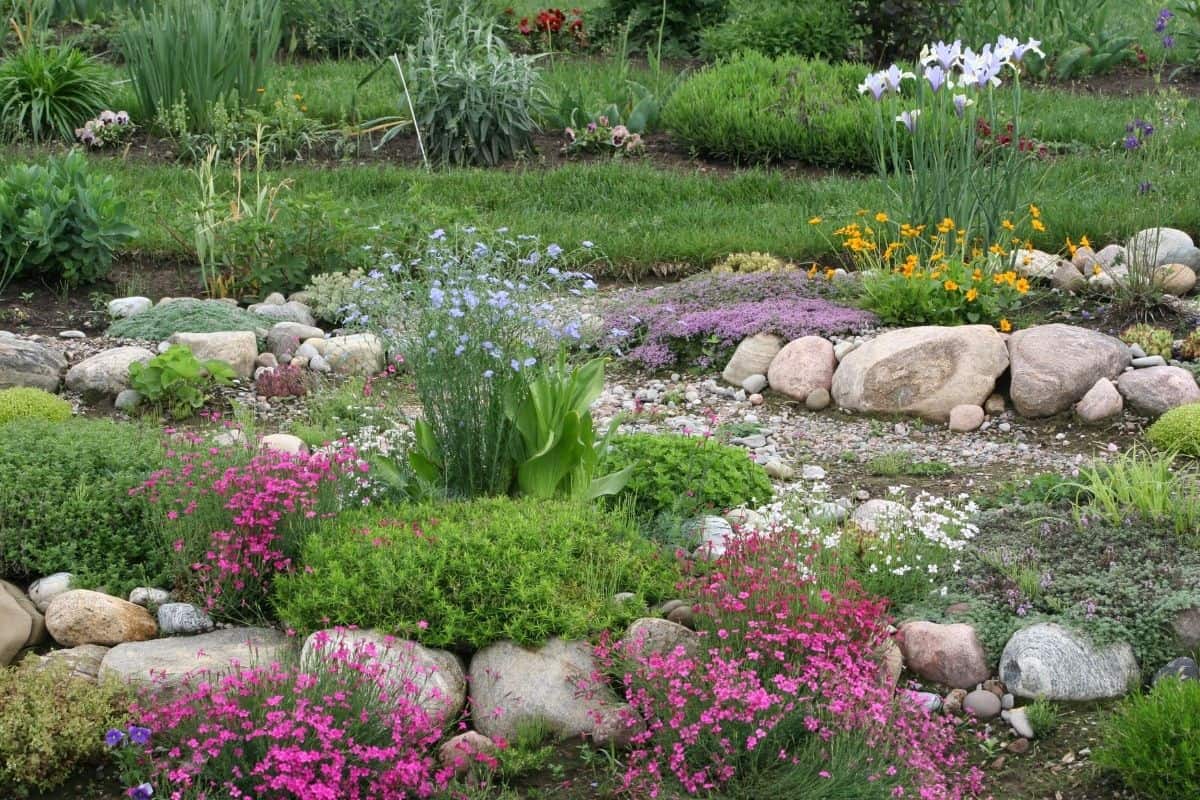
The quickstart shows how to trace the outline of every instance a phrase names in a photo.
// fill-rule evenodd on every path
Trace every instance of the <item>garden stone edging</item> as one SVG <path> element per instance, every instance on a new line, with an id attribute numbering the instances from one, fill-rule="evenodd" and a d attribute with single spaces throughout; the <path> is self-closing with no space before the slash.
<path id="1" fill-rule="evenodd" d="M 622 721 L 622 711 L 627 708 L 608 685 L 595 679 L 599 671 L 589 643 L 554 638 L 538 649 L 527 649 L 508 641 L 494 643 L 477 652 L 471 661 L 469 671 L 470 703 L 474 727 L 489 738 L 503 737 L 512 740 L 522 722 L 540 719 L 562 738 L 586 736 L 599 745 L 626 741 L 629 732 Z"/>
<path id="2" fill-rule="evenodd" d="M 991 327 L 986 325 L 924 326 L 889 331 L 859 346 L 845 356 L 833 376 L 832 397 L 839 407 L 860 412 L 915 415 L 941 423 L 947 422 L 952 408 L 961 405 L 982 405 L 994 390 L 996 381 L 1010 365 L 1004 339 Z"/>
<path id="3" fill-rule="evenodd" d="M 1088 701 L 1122 696 L 1140 680 L 1140 672 L 1131 646 L 1123 641 L 1097 647 L 1084 636 L 1056 623 L 1046 622 L 1033 625 L 1015 632 L 1006 645 L 1000 659 L 1000 678 L 1013 694 L 1020 697 L 1053 701 Z"/>
<path id="4" fill-rule="evenodd" d="M 398 680 L 411 679 L 417 688 L 416 702 L 431 718 L 443 725 L 455 719 L 466 705 L 467 693 L 466 674 L 458 657 L 447 651 L 425 647 L 416 642 L 394 638 L 375 630 L 330 629 L 313 633 L 305 640 L 301 652 L 301 664 L 307 664 L 316 657 L 320 637 L 326 637 L 324 652 L 328 653 L 344 647 L 350 654 L 361 648 L 371 647 L 380 657 L 379 661 L 388 676 Z"/>
<path id="5" fill-rule="evenodd" d="M 61 352 L 38 343 L 14 337 L 0 337 L 0 389 L 19 387 L 30 387 L 52 392 L 57 390 L 67 369 L 68 361 Z"/>
<path id="6" fill-rule="evenodd" d="M 293 642 L 283 633 L 273 629 L 251 627 L 226 629 L 190 637 L 177 637 L 119 644 L 108 651 L 101 663 L 100 677 L 112 676 L 130 683 L 166 690 L 179 689 L 190 675 L 226 673 L 236 668 L 277 661 Z"/>
<path id="7" fill-rule="evenodd" d="M 1010 395 L 1016 412 L 1025 417 L 1047 417 L 1066 411 L 1085 396 L 1100 378 L 1116 379 L 1130 363 L 1132 358 L 1129 347 L 1118 339 L 1090 330 L 1056 323 L 1036 326 L 1013 333 L 1007 342 L 1011 363 Z"/>

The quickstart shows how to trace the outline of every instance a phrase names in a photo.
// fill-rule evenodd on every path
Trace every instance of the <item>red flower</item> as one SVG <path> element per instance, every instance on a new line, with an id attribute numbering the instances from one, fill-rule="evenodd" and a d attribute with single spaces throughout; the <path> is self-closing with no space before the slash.
<path id="1" fill-rule="evenodd" d="M 544 32 L 559 32 L 562 28 L 566 20 L 566 16 L 560 9 L 554 8 L 548 8 L 538 13 L 537 18 L 537 25 L 538 29 Z"/>
<path id="2" fill-rule="evenodd" d="M 522 17 L 518 23 L 518 32 L 527 36 L 531 34 L 533 30 L 527 17 Z"/>

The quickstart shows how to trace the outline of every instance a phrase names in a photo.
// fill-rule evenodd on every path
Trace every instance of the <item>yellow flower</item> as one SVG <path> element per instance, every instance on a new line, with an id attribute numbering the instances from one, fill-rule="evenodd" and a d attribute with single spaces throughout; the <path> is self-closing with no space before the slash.
<path id="1" fill-rule="evenodd" d="M 1035 204 L 1030 204 L 1029 208 L 1030 214 L 1033 219 L 1038 219 L 1041 213 L 1039 208 Z"/>
<path id="2" fill-rule="evenodd" d="M 974 288 L 970 288 L 966 293 L 965 297 L 968 302 L 972 302 L 976 300 L 978 296 L 978 291 Z"/>
<path id="3" fill-rule="evenodd" d="M 263 87 L 258 87 L 256 90 L 257 93 L 261 94 L 265 93 L 265 88 Z"/>
<path id="4" fill-rule="evenodd" d="M 1091 244 L 1087 236 L 1085 235 L 1080 238 L 1080 247 L 1086 247 L 1090 248 Z"/>
<path id="5" fill-rule="evenodd" d="M 1100 275 L 1102 272 L 1102 267 L 1098 264 L 1093 264 L 1093 275 Z"/>
<path id="6" fill-rule="evenodd" d="M 869 213 L 868 209 L 863 209 L 861 208 L 856 211 L 856 216 L 860 216 L 860 217 L 864 216 Z"/>
<path id="7" fill-rule="evenodd" d="M 822 223 L 823 221 L 822 217 L 818 216 L 814 216 L 808 220 L 808 224 L 813 225 L 817 225 Z"/>
<path id="8" fill-rule="evenodd" d="M 898 242 L 891 242 L 885 249 L 882 258 L 885 260 L 890 260 L 897 251 L 901 249 L 901 244 Z"/>
<path id="9" fill-rule="evenodd" d="M 876 221 L 880 223 L 884 223 L 888 222 L 889 218 L 886 213 L 881 211 L 876 213 L 874 217 Z"/>
<path id="10" fill-rule="evenodd" d="M 1073 244 L 1072 240 L 1068 236 L 1066 239 L 1066 246 L 1068 253 L 1071 258 L 1075 258 L 1074 257 L 1077 251 L 1077 246 Z"/>
<path id="11" fill-rule="evenodd" d="M 983 276 L 982 271 L 977 268 L 972 272 L 972 278 L 973 282 L 978 282 L 982 280 Z"/>
<path id="12" fill-rule="evenodd" d="M 1006 219 L 1002 221 L 1002 226 L 1005 230 L 1012 231 L 1015 229 L 1015 225 L 1010 220 Z"/>
<path id="13" fill-rule="evenodd" d="M 943 284 L 943 288 L 948 292 L 952 292 L 956 291 L 960 288 L 957 283 L 951 279 L 947 279 Z"/>
<path id="14" fill-rule="evenodd" d="M 302 99 L 302 95 L 298 93 L 293 94 L 293 99 L 298 102 Z"/>
<path id="15" fill-rule="evenodd" d="M 825 271 L 825 278 L 831 281 L 835 274 L 835 270 L 832 268 L 827 268 Z"/>
<path id="16" fill-rule="evenodd" d="M 1015 287 L 1019 294 L 1023 294 L 1027 293 L 1030 287 L 1029 282 L 1024 278 L 1022 278 L 1016 282 Z"/>
<path id="17" fill-rule="evenodd" d="M 1002 318 L 999 322 L 999 330 L 1006 333 L 1012 331 L 1012 325 L 1007 318 Z"/>
<path id="18" fill-rule="evenodd" d="M 1031 226 L 1035 231 L 1044 232 L 1046 229 L 1044 223 L 1040 219 L 1036 219 L 1031 220 Z"/>
<path id="19" fill-rule="evenodd" d="M 929 258 L 931 263 L 941 261 L 945 259 L 944 253 L 939 250 L 932 253 Z"/>
<path id="20" fill-rule="evenodd" d="M 950 232 L 955 229 L 955 224 L 952 218 L 946 216 L 937 226 L 937 231 L 941 234 L 945 234 Z"/>
<path id="21" fill-rule="evenodd" d="M 807 276 L 811 279 L 815 276 L 818 270 L 818 265 L 814 263 L 811 267 L 807 272 Z"/>
<path id="22" fill-rule="evenodd" d="M 907 238 L 915 238 L 921 236 L 926 226 L 925 225 L 913 226 L 907 223 L 901 225 L 900 231 L 901 235 Z"/>
<path id="23" fill-rule="evenodd" d="M 1001 256 L 1005 255 L 1005 250 L 999 243 L 989 246 L 989 252 L 996 255 Z"/>
<path id="24" fill-rule="evenodd" d="M 306 105 L 302 105 L 301 104 L 300 109 L 303 112 L 307 112 L 307 110 L 308 110 Z"/>

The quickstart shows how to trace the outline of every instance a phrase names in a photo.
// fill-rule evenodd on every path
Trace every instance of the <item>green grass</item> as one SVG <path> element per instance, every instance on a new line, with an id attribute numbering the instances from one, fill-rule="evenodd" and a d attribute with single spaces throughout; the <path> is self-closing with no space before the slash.
<path id="1" fill-rule="evenodd" d="M 731 252 L 758 250 L 796 259 L 830 254 L 830 244 L 806 220 L 817 213 L 831 220 L 850 218 L 859 207 L 887 208 L 889 195 L 884 184 L 871 177 L 835 176 L 818 179 L 790 178 L 781 173 L 751 170 L 724 177 L 665 171 L 640 163 L 574 164 L 553 170 L 536 169 L 496 170 L 462 169 L 429 173 L 419 169 L 382 165 L 331 170 L 292 166 L 270 176 L 290 178 L 294 195 L 325 192 L 337 199 L 337 208 L 369 225 L 404 216 L 429 229 L 458 223 L 509 227 L 567 245 L 588 238 L 602 247 L 618 270 L 639 273 L 655 263 L 701 267 Z M 1035 243 L 1058 250 L 1064 237 L 1086 235 L 1101 245 L 1163 221 L 1186 230 L 1200 230 L 1200 208 L 1193 204 L 1164 205 L 1165 198 L 1187 196 L 1200 179 L 1200 161 L 1181 161 L 1176 168 L 1135 161 L 1132 165 L 1096 156 L 1058 159 L 1045 168 L 1037 195 L 1049 228 Z M 111 174 L 128 203 L 130 219 L 145 232 L 134 246 L 144 251 L 189 255 L 169 230 L 174 229 L 188 241 L 189 207 L 193 203 L 194 181 L 177 167 L 96 159 L 93 169 Z M 1151 180 L 1157 190 L 1146 199 L 1136 193 L 1140 180 Z M 222 168 L 220 178 L 228 184 L 230 174 Z"/>
<path id="2" fill-rule="evenodd" d="M 896 477 L 900 476 L 915 477 L 941 477 L 951 473 L 952 469 L 948 464 L 938 461 L 913 461 L 911 454 L 900 451 L 893 451 L 878 455 L 867 462 L 866 467 L 868 474 L 877 477 Z"/>

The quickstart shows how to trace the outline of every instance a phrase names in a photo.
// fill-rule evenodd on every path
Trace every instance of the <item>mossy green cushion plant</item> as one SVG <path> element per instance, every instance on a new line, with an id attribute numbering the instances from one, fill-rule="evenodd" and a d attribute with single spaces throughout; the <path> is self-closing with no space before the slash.
<path id="1" fill-rule="evenodd" d="M 334 525 L 305 539 L 300 560 L 304 568 L 275 582 L 275 603 L 280 619 L 291 627 L 305 631 L 337 625 L 357 625 L 411 638 L 430 646 L 472 650 L 503 639 L 533 645 L 553 637 L 576 638 L 620 626 L 645 613 L 646 605 L 667 598 L 679 576 L 674 559 L 636 533 L 626 516 L 608 514 L 600 507 L 567 501 L 491 498 L 460 502 L 367 509 L 340 517 Z M 614 593 L 633 592 L 635 601 L 613 603 Z"/>
<path id="2" fill-rule="evenodd" d="M 1147 439 L 1155 448 L 1194 457 L 1200 457 L 1200 403 L 1176 407 L 1166 412 L 1146 431 Z"/>
<path id="3" fill-rule="evenodd" d="M 30 580 L 59 571 L 73 572 L 80 587 L 102 587 L 116 595 L 124 595 L 135 586 L 162 586 L 166 579 L 167 548 L 159 535 L 158 517 L 143 497 L 128 494 L 162 465 L 162 447 L 156 431 L 131 424 L 74 417 L 67 421 L 17 420 L 0 427 L 0 559 L 0 575 L 19 580 Z"/>
<path id="4" fill-rule="evenodd" d="M 115 321 L 105 333 L 111 337 L 160 341 L 178 332 L 203 333 L 230 331 L 252 331 L 264 334 L 276 321 L 247 311 L 232 304 L 217 300 L 202 300 L 191 298 L 179 298 L 159 305 L 130 317 Z"/>
<path id="5" fill-rule="evenodd" d="M 607 471 L 619 470 L 632 465 L 634 470 L 619 498 L 632 501 L 640 517 L 650 519 L 664 513 L 687 515 L 708 510 L 717 512 L 744 505 L 758 506 L 772 501 L 773 493 L 770 479 L 762 466 L 752 461 L 745 449 L 723 445 L 705 437 L 695 436 L 638 434 L 614 437 L 602 468 Z"/>
<path id="6" fill-rule="evenodd" d="M 72 406 L 65 400 L 42 390 L 30 387 L 14 387 L 0 391 L 0 425 L 19 419 L 39 419 L 54 422 L 60 422 L 69 419 L 72 414 Z"/>

